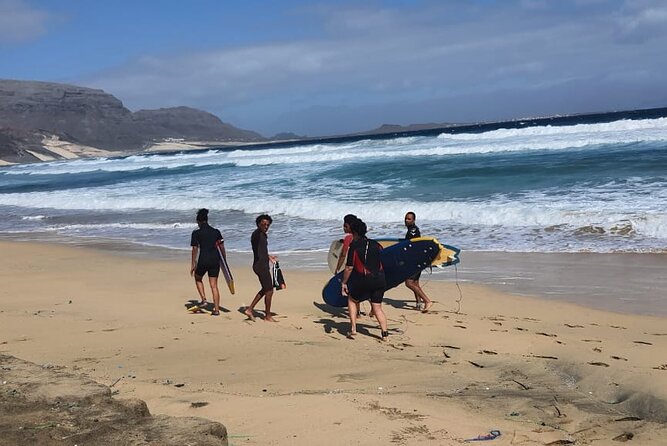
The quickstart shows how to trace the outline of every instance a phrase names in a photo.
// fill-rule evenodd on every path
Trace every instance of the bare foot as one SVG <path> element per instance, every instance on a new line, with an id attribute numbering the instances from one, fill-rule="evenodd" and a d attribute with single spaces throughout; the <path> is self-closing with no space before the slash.
<path id="1" fill-rule="evenodd" d="M 279 322 L 277 321 L 276 321 L 273 317 L 269 315 L 264 318 L 264 321 L 269 322 Z"/>
<path id="2" fill-rule="evenodd" d="M 356 331 L 349 331 L 346 333 L 346 337 L 349 339 L 354 339 L 354 336 L 358 335 Z"/>
<path id="3" fill-rule="evenodd" d="M 252 310 L 248 307 L 246 307 L 245 311 L 244 309 L 244 313 L 251 321 L 255 321 L 255 318 Z"/>
<path id="4" fill-rule="evenodd" d="M 427 313 L 432 306 L 434 302 L 430 301 L 426 303 L 425 303 L 423 308 L 422 311 L 421 309 L 422 313 Z"/>

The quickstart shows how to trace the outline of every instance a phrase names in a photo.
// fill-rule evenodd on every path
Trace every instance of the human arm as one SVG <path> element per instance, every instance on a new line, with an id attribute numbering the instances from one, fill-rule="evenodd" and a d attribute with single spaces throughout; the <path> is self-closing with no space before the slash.
<path id="1" fill-rule="evenodd" d="M 349 291 L 347 283 L 351 275 L 353 268 L 352 266 L 347 266 L 344 270 L 342 282 L 342 292 L 343 296 L 347 296 L 349 295 Z"/>
<path id="2" fill-rule="evenodd" d="M 194 275 L 194 272 L 196 268 L 197 263 L 198 247 L 199 246 L 192 246 L 191 260 L 191 264 L 190 275 Z"/>
<path id="3" fill-rule="evenodd" d="M 334 273 L 338 273 L 341 269 L 347 255 L 348 248 L 344 246 L 343 247 L 341 253 L 338 259 L 337 265 L 335 269 Z"/>

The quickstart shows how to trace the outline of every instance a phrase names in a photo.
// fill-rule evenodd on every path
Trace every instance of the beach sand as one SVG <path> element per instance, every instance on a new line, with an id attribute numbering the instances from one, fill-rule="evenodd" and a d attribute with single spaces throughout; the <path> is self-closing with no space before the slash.
<path id="1" fill-rule="evenodd" d="M 1 241 L 0 246 L 0 352 L 39 364 L 55 364 L 106 385 L 114 384 L 115 398 L 141 398 L 153 414 L 202 417 L 225 424 L 231 445 L 455 445 L 497 429 L 502 435 L 487 443 L 497 445 L 613 444 L 629 440 L 631 445 L 667 445 L 667 318 L 594 310 L 569 303 L 515 295 L 466 282 L 461 284 L 461 293 L 454 282 L 429 281 L 425 290 L 437 302 L 429 314 L 417 312 L 407 289 L 401 287 L 388 292 L 384 306 L 389 322 L 389 342 L 381 343 L 376 322 L 362 316 L 356 340 L 345 339 L 348 323 L 344 312 L 323 305 L 319 292 L 330 275 L 324 271 L 295 271 L 281 261 L 289 287 L 274 294 L 274 311 L 279 322 L 249 321 L 239 312 L 254 296 L 258 284 L 249 266 L 232 265 L 237 287 L 234 297 L 221 285 L 223 312 L 220 317 L 188 313 L 184 305 L 197 297 L 189 271 L 189 251 L 180 261 L 139 258 L 119 252 L 68 246 Z"/>

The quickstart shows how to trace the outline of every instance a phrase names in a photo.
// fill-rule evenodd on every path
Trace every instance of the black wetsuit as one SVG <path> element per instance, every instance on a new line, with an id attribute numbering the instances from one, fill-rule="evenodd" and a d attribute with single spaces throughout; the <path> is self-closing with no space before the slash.
<path id="1" fill-rule="evenodd" d="M 201 277 L 206 273 L 211 277 L 218 277 L 219 273 L 219 256 L 216 247 L 216 243 L 224 240 L 219 230 L 212 227 L 207 223 L 203 223 L 198 230 L 192 231 L 191 242 L 192 247 L 199 246 L 199 255 L 195 272 L 196 276 Z"/>
<path id="2" fill-rule="evenodd" d="M 373 303 L 381 303 L 383 298 L 386 282 L 382 264 L 380 259 L 381 245 L 375 241 L 365 238 L 361 238 L 354 241 L 350 244 L 347 256 L 346 266 L 352 266 L 353 270 L 349 278 L 350 286 L 350 292 L 353 299 L 359 302 L 369 300 Z"/>
<path id="3" fill-rule="evenodd" d="M 253 270 L 258 277 L 263 291 L 267 291 L 273 289 L 273 282 L 270 271 L 269 265 L 268 242 L 268 238 L 267 234 L 258 228 L 252 233 L 251 242 L 253 253 Z"/>
<path id="4" fill-rule="evenodd" d="M 408 239 L 412 239 L 417 238 L 421 236 L 419 228 L 415 225 L 413 225 L 409 227 L 408 226 L 405 238 Z M 419 279 L 421 275 L 421 271 L 417 273 L 410 277 L 410 279 L 415 280 L 419 280 Z"/>

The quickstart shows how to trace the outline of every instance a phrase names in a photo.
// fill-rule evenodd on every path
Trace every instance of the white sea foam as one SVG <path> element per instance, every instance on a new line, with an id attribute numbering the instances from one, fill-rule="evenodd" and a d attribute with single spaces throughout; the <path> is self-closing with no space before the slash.
<path id="1" fill-rule="evenodd" d="M 436 137 L 414 137 L 383 140 L 363 140 L 346 143 L 304 144 L 282 148 L 222 150 L 171 154 L 136 155 L 121 159 L 107 158 L 11 166 L 1 170 L 4 175 L 55 175 L 94 172 L 125 172 L 146 169 L 174 169 L 183 167 L 228 166 L 247 167 L 280 164 L 291 165 L 321 163 L 335 164 L 407 157 L 443 156 L 482 153 L 577 149 L 604 144 L 623 144 L 639 142 L 667 141 L 667 118 L 642 120 L 625 120 L 601 124 L 581 124 L 569 126 L 541 126 L 516 129 L 502 129 L 476 134 L 455 134 L 443 133 Z"/>
<path id="2" fill-rule="evenodd" d="M 641 201 L 636 197 L 628 197 L 619 192 L 607 195 L 602 189 L 596 192 L 605 196 L 606 201 L 595 200 L 595 191 L 573 193 L 561 198 L 539 194 L 530 194 L 519 200 L 498 196 L 493 201 L 473 202 L 442 201 L 438 202 L 417 202 L 410 200 L 361 200 L 357 201 L 321 198 L 276 198 L 271 196 L 243 197 L 221 197 L 215 194 L 195 198 L 187 192 L 164 194 L 133 194 L 110 189 L 93 190 L 46 192 L 0 195 L 0 205 L 78 210 L 132 211 L 137 210 L 189 211 L 198 207 L 207 207 L 213 211 L 238 211 L 252 215 L 265 212 L 314 221 L 337 221 L 344 213 L 352 213 L 375 225 L 396 222 L 396 217 L 411 209 L 421 216 L 420 221 L 436 221 L 444 224 L 515 228 L 527 227 L 548 228 L 565 225 L 571 229 L 597 227 L 608 233 L 629 231 L 623 227 L 630 226 L 632 232 L 656 238 L 667 238 L 667 214 L 650 196 Z M 141 224 L 109 223 L 97 227 L 145 229 L 143 230 L 180 228 L 181 223 L 158 224 Z M 628 209 L 628 201 L 632 200 L 633 207 Z M 71 230 L 77 225 L 70 225 Z"/>

